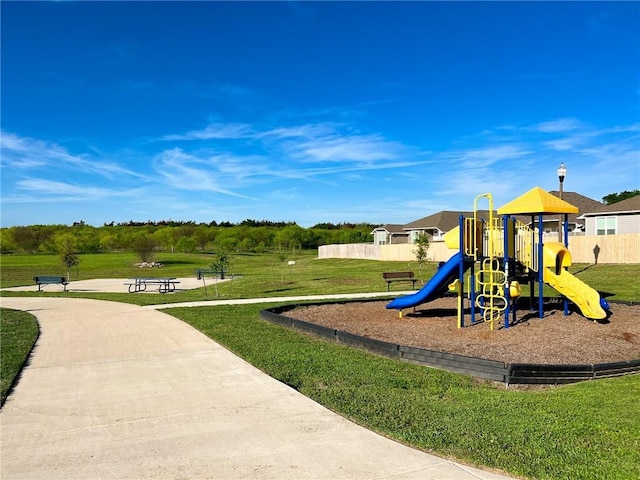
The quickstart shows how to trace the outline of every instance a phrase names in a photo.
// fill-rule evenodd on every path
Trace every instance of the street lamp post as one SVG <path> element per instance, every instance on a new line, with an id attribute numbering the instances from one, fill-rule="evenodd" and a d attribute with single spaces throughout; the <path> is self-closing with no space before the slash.
<path id="1" fill-rule="evenodd" d="M 559 181 L 559 197 L 561 201 L 563 198 L 563 184 L 567 171 L 567 169 L 563 162 L 557 169 L 557 173 Z M 561 216 L 559 221 L 559 225 L 558 238 L 561 243 L 563 240 L 563 221 Z"/>

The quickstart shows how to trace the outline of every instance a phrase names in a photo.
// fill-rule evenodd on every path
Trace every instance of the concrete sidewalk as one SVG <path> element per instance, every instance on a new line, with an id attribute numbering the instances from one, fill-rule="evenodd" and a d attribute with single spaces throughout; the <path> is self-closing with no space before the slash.
<path id="1" fill-rule="evenodd" d="M 406 447 L 350 422 L 259 371 L 186 324 L 162 312 L 127 304 L 82 299 L 1 297 L 2 306 L 29 311 L 38 318 L 42 333 L 20 380 L 1 411 L 1 479 L 234 479 L 238 478 L 269 479 L 342 478 L 357 479 L 498 479 L 506 477 L 472 468 Z"/>
<path id="2" fill-rule="evenodd" d="M 273 303 L 306 302 L 334 300 L 373 299 L 382 299 L 387 298 L 391 295 L 400 296 L 416 292 L 414 291 L 399 291 L 390 293 L 386 292 L 374 292 L 362 293 L 340 294 L 311 295 L 256 298 L 234 299 L 224 299 L 200 301 L 147 305 L 142 308 L 148 309 L 161 310 L 171 308 L 208 306 L 231 305 L 259 303 Z"/>
<path id="3" fill-rule="evenodd" d="M 69 292 L 99 292 L 122 293 L 128 293 L 128 285 L 133 279 L 119 278 L 111 278 L 107 279 L 71 280 L 65 289 Z M 176 291 L 196 289 L 205 286 L 204 282 L 194 277 L 176 278 Z M 2 289 L 8 291 L 38 291 L 38 286 L 34 284 L 15 287 L 10 287 Z M 57 284 L 48 284 L 41 287 L 42 291 L 49 292 L 59 292 L 64 290 L 64 286 Z M 224 280 L 209 278 L 204 279 L 207 287 L 212 287 L 217 283 L 225 282 L 232 280 L 229 278 Z M 149 287 L 146 291 L 137 294 L 158 294 L 158 288 Z M 143 276 L 151 277 L 150 272 Z M 161 277 L 164 275 L 156 275 Z"/>

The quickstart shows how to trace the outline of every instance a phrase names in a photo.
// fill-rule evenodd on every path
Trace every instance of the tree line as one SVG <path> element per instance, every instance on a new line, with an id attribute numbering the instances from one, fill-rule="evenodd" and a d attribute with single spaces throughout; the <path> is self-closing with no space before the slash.
<path id="1" fill-rule="evenodd" d="M 169 220 L 138 222 L 132 220 L 124 223 L 106 223 L 101 227 L 94 227 L 81 220 L 70 225 L 38 225 L 9 227 L 0 229 L 0 253 L 56 253 L 68 259 L 68 263 L 73 263 L 75 254 L 121 251 L 134 251 L 143 256 L 146 251 L 164 251 L 189 253 L 219 250 L 230 252 L 236 251 L 251 252 L 280 251 L 285 248 L 314 249 L 323 244 L 369 243 L 373 241 L 371 233 L 377 225 L 366 223 L 320 223 L 308 228 L 301 227 L 294 222 L 276 222 L 265 220 L 246 219 L 236 224 L 225 222 L 198 223 L 191 221 L 177 221 Z M 604 204 L 612 204 L 639 195 L 640 189 L 608 194 L 603 199 Z"/>
<path id="2" fill-rule="evenodd" d="M 277 222 L 246 220 L 237 224 L 212 222 L 206 223 L 163 221 L 153 222 L 106 223 L 100 227 L 91 226 L 81 221 L 70 225 L 38 225 L 9 227 L 0 229 L 0 244 L 2 253 L 91 253 L 146 250 L 190 253 L 199 252 L 207 253 L 221 248 L 226 251 L 261 252 L 286 248 L 313 249 L 325 244 L 346 243 L 366 243 L 374 241 L 370 232 L 377 226 L 365 223 L 356 224 L 346 223 L 338 224 L 324 223 L 308 228 L 301 227 L 294 222 Z"/>

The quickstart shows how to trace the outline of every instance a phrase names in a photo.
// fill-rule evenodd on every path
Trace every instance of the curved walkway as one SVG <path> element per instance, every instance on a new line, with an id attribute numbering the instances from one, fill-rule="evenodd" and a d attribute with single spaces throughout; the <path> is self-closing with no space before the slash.
<path id="1" fill-rule="evenodd" d="M 234 479 L 238 478 L 267 479 L 341 478 L 360 479 L 500 479 L 505 477 L 465 466 L 396 443 L 344 419 L 281 383 L 265 375 L 186 324 L 162 312 L 132 305 L 83 299 L 1 297 L 2 307 L 31 311 L 38 319 L 42 333 L 17 385 L 0 412 L 2 460 L 1 479 Z"/>

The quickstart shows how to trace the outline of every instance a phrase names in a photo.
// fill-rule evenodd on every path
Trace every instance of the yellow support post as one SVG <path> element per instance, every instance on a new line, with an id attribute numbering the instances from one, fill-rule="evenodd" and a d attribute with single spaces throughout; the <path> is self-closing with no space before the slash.
<path id="1" fill-rule="evenodd" d="M 459 329 L 462 328 L 463 301 L 463 294 L 460 281 L 457 279 L 447 286 L 450 292 L 457 292 L 457 326 Z"/>

